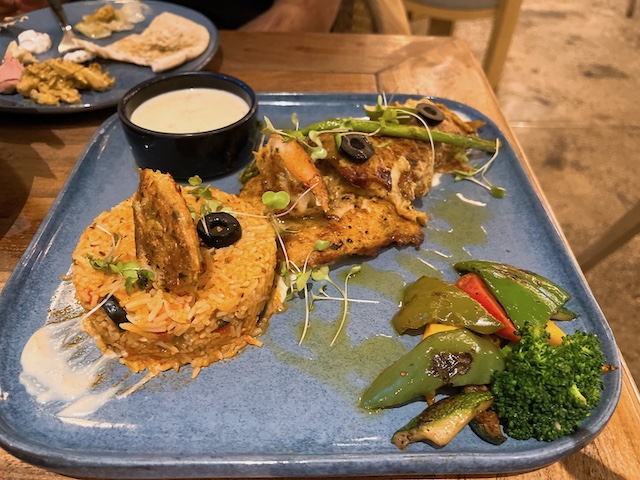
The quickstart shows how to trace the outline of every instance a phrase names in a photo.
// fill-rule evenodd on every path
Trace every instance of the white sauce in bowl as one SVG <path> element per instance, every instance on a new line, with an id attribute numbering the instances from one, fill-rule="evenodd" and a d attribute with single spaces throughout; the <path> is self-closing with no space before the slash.
<path id="1" fill-rule="evenodd" d="M 215 130 L 232 124 L 243 118 L 249 111 L 249 106 L 241 97 L 226 91 L 209 88 L 193 88 L 173 91 L 159 95 L 144 102 L 134 110 L 131 116 L 131 122 L 143 128 L 154 131 L 166 133 L 195 133 Z"/>

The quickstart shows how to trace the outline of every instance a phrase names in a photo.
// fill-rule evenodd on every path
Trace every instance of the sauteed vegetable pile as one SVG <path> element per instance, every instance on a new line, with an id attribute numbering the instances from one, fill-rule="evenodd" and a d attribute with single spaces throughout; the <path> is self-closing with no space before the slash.
<path id="1" fill-rule="evenodd" d="M 564 306 L 571 296 L 564 289 L 541 275 L 513 266 L 491 261 L 472 260 L 455 264 L 453 268 L 461 275 L 454 284 L 433 277 L 422 277 L 405 289 L 402 306 L 391 321 L 399 334 L 422 331 L 423 339 L 417 346 L 384 370 L 361 395 L 361 406 L 366 409 L 396 407 L 422 397 L 426 398 L 428 408 L 393 434 L 392 441 L 402 451 L 413 442 L 426 442 L 439 447 L 446 445 L 467 425 L 484 440 L 499 445 L 509 437 L 524 440 L 532 438 L 543 441 L 552 441 L 575 432 L 581 423 L 598 404 L 603 386 L 601 375 L 616 368 L 606 363 L 599 338 L 595 334 L 579 331 L 565 335 L 555 322 L 571 320 L 579 316 Z M 451 394 L 441 397 L 445 390 Z"/>

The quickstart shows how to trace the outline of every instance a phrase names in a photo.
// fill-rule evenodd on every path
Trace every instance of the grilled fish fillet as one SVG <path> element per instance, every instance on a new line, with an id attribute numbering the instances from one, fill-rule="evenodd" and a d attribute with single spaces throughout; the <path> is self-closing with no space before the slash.
<path id="1" fill-rule="evenodd" d="M 391 202 L 378 198 L 346 197 L 341 201 L 346 209 L 340 218 L 316 217 L 304 220 L 288 220 L 284 222 L 286 232 L 283 237 L 289 259 L 301 268 L 306 261 L 309 266 L 334 263 L 342 258 L 355 255 L 375 255 L 382 247 L 392 244 L 400 246 L 413 245 L 420 245 L 424 238 L 424 232 L 419 224 L 397 214 L 395 206 Z M 329 247 L 321 251 L 313 249 L 317 240 L 329 241 Z"/>
<path id="2" fill-rule="evenodd" d="M 363 163 L 353 163 L 337 146 L 332 133 L 324 133 L 319 136 L 328 156 L 314 162 L 293 139 L 285 140 L 275 133 L 255 155 L 259 174 L 244 185 L 240 193 L 241 197 L 259 200 L 264 191 L 288 191 L 295 206 L 279 217 L 281 224 L 281 236 L 288 259 L 300 267 L 331 263 L 352 255 L 374 255 L 383 247 L 391 244 L 420 246 L 424 238 L 422 227 L 427 223 L 427 214 L 413 207 L 413 201 L 427 194 L 431 187 L 435 172 L 447 172 L 467 168 L 460 160 L 456 147 L 440 143 L 433 146 L 428 142 L 399 138 L 369 136 L 375 148 L 374 155 Z M 471 134 L 481 125 L 464 122 L 443 105 L 437 105 L 444 111 L 446 118 L 437 128 L 449 132 Z M 329 241 L 329 247 L 320 252 L 314 249 L 317 240 Z"/>
<path id="3" fill-rule="evenodd" d="M 140 183 L 132 203 L 134 217 L 136 252 L 139 259 L 143 259 L 154 269 L 161 274 L 167 289 L 175 294 L 188 294 L 195 291 L 202 263 L 199 247 L 200 241 L 189 210 L 181 194 L 179 187 L 170 176 L 153 170 L 140 170 Z"/>

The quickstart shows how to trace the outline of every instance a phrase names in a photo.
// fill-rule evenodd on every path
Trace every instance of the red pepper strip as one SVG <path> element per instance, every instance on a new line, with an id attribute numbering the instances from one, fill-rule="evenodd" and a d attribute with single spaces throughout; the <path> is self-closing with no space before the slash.
<path id="1" fill-rule="evenodd" d="M 457 287 L 469 295 L 481 304 L 488 312 L 505 326 L 494 334 L 498 336 L 511 341 L 519 341 L 521 338 L 514 333 L 516 329 L 515 324 L 508 317 L 505 311 L 493 294 L 488 288 L 480 276 L 474 273 L 467 273 L 459 278 L 455 283 Z"/>

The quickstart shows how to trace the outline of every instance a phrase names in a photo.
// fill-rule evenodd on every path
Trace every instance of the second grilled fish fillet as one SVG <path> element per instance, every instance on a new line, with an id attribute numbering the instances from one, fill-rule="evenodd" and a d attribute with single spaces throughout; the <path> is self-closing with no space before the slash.
<path id="1" fill-rule="evenodd" d="M 285 232 L 282 236 L 289 260 L 301 267 L 306 263 L 311 267 L 322 264 L 331 264 L 342 258 L 355 255 L 375 255 L 382 248 L 391 244 L 399 246 L 413 245 L 417 247 L 424 240 L 424 232 L 419 224 L 398 214 L 394 205 L 385 199 L 356 197 L 352 195 L 346 195 L 342 201 L 342 216 L 329 218 L 317 216 L 312 218 L 284 220 Z M 318 240 L 329 241 L 329 247 L 321 251 L 315 250 L 315 245 Z"/>
<path id="2" fill-rule="evenodd" d="M 167 289 L 175 294 L 188 294 L 195 291 L 202 263 L 199 247 L 200 241 L 190 212 L 181 194 L 180 188 L 170 176 L 150 169 L 140 170 L 140 183 L 132 202 L 135 230 L 136 252 L 139 258 L 143 257 L 150 266 L 161 274 Z"/>

